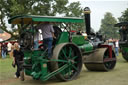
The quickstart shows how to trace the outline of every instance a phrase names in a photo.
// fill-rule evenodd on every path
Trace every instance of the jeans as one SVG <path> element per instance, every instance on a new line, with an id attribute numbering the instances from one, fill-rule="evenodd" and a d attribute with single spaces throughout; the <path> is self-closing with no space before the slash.
<path id="1" fill-rule="evenodd" d="M 44 38 L 43 41 L 44 47 L 45 49 L 48 48 L 48 58 L 51 58 L 52 54 L 51 49 L 52 51 L 52 46 L 53 38 L 51 37 L 49 38 Z"/>
<path id="2" fill-rule="evenodd" d="M 34 41 L 34 50 L 38 50 L 39 45 L 38 42 L 39 41 Z"/>
<path id="3" fill-rule="evenodd" d="M 115 47 L 115 52 L 117 57 L 119 55 L 118 48 L 119 47 Z"/>
<path id="4" fill-rule="evenodd" d="M 2 50 L 2 58 L 6 58 L 6 51 Z"/>

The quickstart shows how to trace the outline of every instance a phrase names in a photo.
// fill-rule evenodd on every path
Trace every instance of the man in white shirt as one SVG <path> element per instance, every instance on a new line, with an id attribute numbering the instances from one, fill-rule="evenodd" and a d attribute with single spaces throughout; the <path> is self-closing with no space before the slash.
<path id="1" fill-rule="evenodd" d="M 119 48 L 119 43 L 117 39 L 115 42 L 115 52 L 117 57 L 119 54 L 118 50 Z"/>

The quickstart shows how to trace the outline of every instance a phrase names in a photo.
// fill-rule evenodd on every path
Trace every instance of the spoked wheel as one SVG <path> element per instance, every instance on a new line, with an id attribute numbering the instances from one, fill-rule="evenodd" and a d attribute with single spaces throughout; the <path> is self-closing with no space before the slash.
<path id="1" fill-rule="evenodd" d="M 76 45 L 69 43 L 65 43 L 57 45 L 53 51 L 53 55 L 51 65 L 52 71 L 54 71 L 60 68 L 65 65 L 67 65 L 67 68 L 66 68 L 60 72 L 60 73 L 56 75 L 57 78 L 64 81 L 68 81 L 73 79 L 77 77 L 79 74 L 81 70 L 82 66 L 82 58 L 81 53 L 79 49 Z M 55 60 L 57 61 L 54 61 Z"/>

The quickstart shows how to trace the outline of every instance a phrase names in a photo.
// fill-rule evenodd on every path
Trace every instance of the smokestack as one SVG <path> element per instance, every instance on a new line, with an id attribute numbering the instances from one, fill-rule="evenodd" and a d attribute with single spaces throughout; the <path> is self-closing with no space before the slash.
<path id="1" fill-rule="evenodd" d="M 84 10 L 85 23 L 86 27 L 86 31 L 87 35 L 90 35 L 91 31 L 90 20 L 90 14 L 91 12 L 89 7 L 85 7 Z"/>

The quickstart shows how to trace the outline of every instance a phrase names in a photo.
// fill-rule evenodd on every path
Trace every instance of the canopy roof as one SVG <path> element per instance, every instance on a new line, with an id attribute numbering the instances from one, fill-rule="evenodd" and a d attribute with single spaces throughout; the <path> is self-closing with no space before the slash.
<path id="1" fill-rule="evenodd" d="M 21 24 L 23 21 L 24 24 L 28 24 L 32 22 L 35 24 L 38 24 L 40 22 L 62 22 L 75 23 L 83 23 L 84 21 L 84 19 L 75 17 L 60 17 L 50 16 L 46 16 L 32 15 L 18 15 L 20 16 L 15 16 L 9 19 L 8 22 L 11 24 Z"/>
<path id="2" fill-rule="evenodd" d="M 126 26 L 127 25 L 128 27 L 128 22 L 121 22 L 116 24 L 115 23 L 115 27 L 120 27 L 125 25 Z"/>

